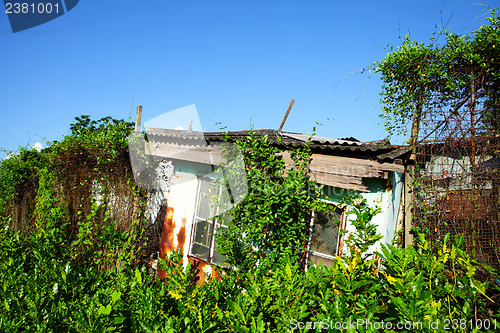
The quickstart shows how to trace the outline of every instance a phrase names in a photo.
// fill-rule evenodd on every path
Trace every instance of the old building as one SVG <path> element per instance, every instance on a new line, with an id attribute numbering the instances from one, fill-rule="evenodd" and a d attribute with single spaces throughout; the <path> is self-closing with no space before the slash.
<path id="1" fill-rule="evenodd" d="M 351 216 L 347 216 L 345 208 L 337 207 L 338 203 L 344 195 L 354 192 L 365 198 L 370 206 L 378 206 L 382 210 L 372 221 L 378 226 L 378 231 L 383 237 L 377 247 L 382 243 L 392 243 L 397 228 L 401 221 L 403 212 L 402 206 L 404 163 L 409 156 L 410 148 L 391 145 L 386 141 L 360 142 L 352 138 L 346 139 L 336 139 L 270 130 L 255 130 L 257 135 L 268 136 L 269 142 L 279 147 L 285 162 L 291 162 L 286 150 L 309 144 L 313 152 L 310 167 L 310 178 L 324 185 L 324 200 L 332 205 L 332 213 L 329 217 L 319 216 L 312 218 L 308 250 L 308 260 L 317 263 L 330 264 L 336 255 L 342 253 L 342 239 L 340 230 L 352 231 Z M 210 273 L 212 264 L 219 264 L 221 259 L 215 248 L 214 231 L 221 227 L 216 219 L 211 218 L 217 214 L 209 208 L 211 179 L 217 166 L 225 159 L 219 147 L 225 142 L 245 140 L 250 131 L 217 132 L 192 132 L 188 131 L 151 129 L 145 133 L 144 153 L 156 167 L 157 182 L 152 186 L 156 186 L 158 198 L 153 214 L 163 213 L 164 221 L 159 251 L 162 258 L 173 250 L 182 249 L 185 264 L 190 260 L 206 273 Z M 339 226 L 333 220 L 341 220 Z"/>

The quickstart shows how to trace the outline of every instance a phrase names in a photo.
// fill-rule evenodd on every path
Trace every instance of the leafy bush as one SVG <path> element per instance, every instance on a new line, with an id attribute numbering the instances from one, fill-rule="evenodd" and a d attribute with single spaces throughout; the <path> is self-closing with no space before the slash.
<path id="1" fill-rule="evenodd" d="M 302 249 L 302 242 L 287 242 L 303 232 L 309 211 L 323 208 L 313 204 L 316 185 L 306 178 L 307 151 L 297 152 L 295 169 L 287 170 L 288 177 L 283 177 L 284 165 L 265 138 L 249 138 L 249 147 L 242 146 L 252 157 L 245 161 L 251 163 L 258 158 L 260 164 L 249 165 L 249 186 L 252 200 L 244 201 L 242 206 L 256 214 L 250 215 L 236 207 L 231 229 L 235 238 L 220 238 L 227 256 L 235 266 L 218 269 L 215 277 L 202 284 L 193 283 L 197 271 L 189 264 L 184 268 L 181 252 L 175 252 L 158 264 L 167 274 L 166 280 L 161 282 L 146 272 L 146 268 L 135 265 L 134 256 L 140 233 L 121 231 L 107 215 L 99 215 L 99 206 L 94 200 L 90 213 L 79 219 L 79 229 L 71 238 L 68 233 L 69 221 L 57 190 L 57 178 L 42 162 L 34 169 L 38 180 L 34 223 L 31 232 L 23 234 L 10 227 L 11 222 L 8 216 L 0 219 L 0 332 L 59 332 L 256 332 L 343 331 L 378 332 L 382 322 L 386 331 L 412 331 L 408 328 L 396 329 L 397 323 L 422 323 L 422 331 L 432 331 L 428 323 L 439 323 L 438 331 L 447 328 L 460 332 L 478 331 L 476 324 L 490 320 L 490 331 L 495 332 L 493 320 L 500 321 L 500 314 L 490 296 L 495 287 L 477 279 L 478 264 L 463 251 L 461 239 L 446 239 L 432 247 L 419 232 L 415 245 L 402 249 L 391 245 L 383 247 L 378 257 L 369 252 L 378 237 L 371 218 L 379 211 L 356 198 L 347 198 L 345 203 L 355 217 L 353 223 L 357 231 L 346 236 L 346 253 L 336 258 L 332 267 L 311 265 L 305 272 L 297 256 L 297 250 Z M 248 237 L 242 240 L 235 237 L 245 231 Z M 241 251 L 231 257 L 231 248 Z M 288 212 L 283 210 L 282 203 L 287 205 Z M 278 188 L 286 188 L 288 195 Z"/>

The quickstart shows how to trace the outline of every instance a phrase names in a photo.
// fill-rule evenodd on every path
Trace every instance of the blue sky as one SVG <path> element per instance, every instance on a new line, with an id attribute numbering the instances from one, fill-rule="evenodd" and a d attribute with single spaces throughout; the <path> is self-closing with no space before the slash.
<path id="1" fill-rule="evenodd" d="M 203 127 L 210 131 L 219 130 L 221 124 L 231 130 L 248 129 L 251 123 L 257 128 L 277 129 L 292 98 L 297 100 L 284 127 L 285 131 L 310 132 L 317 122 L 322 123 L 317 129 L 318 135 L 336 138 L 353 136 L 365 142 L 387 136 L 378 118 L 381 108 L 379 97 L 381 82 L 378 76 L 355 73 L 386 55 L 388 45 L 399 46 L 401 37 L 410 32 L 412 38 L 425 42 L 447 22 L 447 28 L 459 33 L 469 33 L 485 23 L 485 6 L 469 0 L 441 1 L 328 1 L 234 0 L 226 1 L 82 0 L 75 8 L 63 16 L 40 26 L 13 34 L 5 12 L 0 13 L 0 35 L 2 74 L 0 85 L 1 120 L 0 125 L 0 147 L 8 150 L 59 139 L 69 133 L 69 126 L 76 116 L 86 114 L 96 119 L 108 116 L 119 119 L 134 119 L 136 105 L 143 105 L 143 121 L 181 107 L 195 104 Z M 500 8 L 500 1 L 481 0 L 485 5 Z M 392 138 L 393 142 L 402 143 L 401 138 Z M 190 124 L 174 124 L 185 128 Z"/>

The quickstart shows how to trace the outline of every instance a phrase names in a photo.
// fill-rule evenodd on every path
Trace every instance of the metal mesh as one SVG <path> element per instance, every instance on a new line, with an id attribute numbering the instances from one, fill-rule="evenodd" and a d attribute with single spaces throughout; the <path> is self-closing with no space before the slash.
<path id="1" fill-rule="evenodd" d="M 415 175 L 417 192 L 415 207 L 416 220 L 425 228 L 430 230 L 429 236 L 433 241 L 442 237 L 446 234 L 464 236 L 466 250 L 470 253 L 481 263 L 500 269 L 500 158 L 500 138 L 498 134 L 498 104 L 491 101 L 490 87 L 481 86 L 479 81 L 469 92 L 463 94 L 462 99 L 447 103 L 437 99 L 424 108 L 417 149 L 417 170 Z"/>

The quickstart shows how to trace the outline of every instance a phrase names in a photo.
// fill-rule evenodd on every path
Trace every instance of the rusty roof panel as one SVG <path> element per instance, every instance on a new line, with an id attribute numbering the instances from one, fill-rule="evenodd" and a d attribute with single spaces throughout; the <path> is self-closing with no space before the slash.
<path id="1" fill-rule="evenodd" d="M 381 156 L 386 160 L 392 160 L 401 157 L 406 151 L 402 146 L 390 145 L 388 141 L 384 140 L 374 141 L 365 143 L 353 140 L 326 138 L 328 137 L 313 136 L 308 144 L 312 149 L 327 154 L 339 153 L 349 155 L 355 155 L 361 158 L 369 158 L 379 160 Z M 169 139 L 173 139 L 177 142 L 181 141 L 183 145 L 202 146 L 217 142 L 228 140 L 230 142 L 234 142 L 238 140 L 244 140 L 251 134 L 251 130 L 220 132 L 192 132 L 181 130 L 159 129 L 155 129 L 151 131 L 143 132 L 147 135 L 148 141 L 161 142 Z M 281 132 L 269 129 L 257 129 L 252 131 L 259 135 L 268 135 L 269 141 L 284 148 L 289 147 L 297 148 L 305 146 L 309 140 L 309 136 L 301 133 Z"/>
<path id="2" fill-rule="evenodd" d="M 279 135 L 288 137 L 305 142 L 311 141 L 311 142 L 319 144 L 335 145 L 354 146 L 359 146 L 364 144 L 358 141 L 354 141 L 339 139 L 334 139 L 325 137 L 317 136 L 312 136 L 301 134 L 289 133 L 283 132 L 278 134 Z"/>

